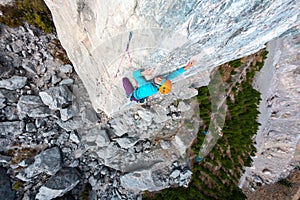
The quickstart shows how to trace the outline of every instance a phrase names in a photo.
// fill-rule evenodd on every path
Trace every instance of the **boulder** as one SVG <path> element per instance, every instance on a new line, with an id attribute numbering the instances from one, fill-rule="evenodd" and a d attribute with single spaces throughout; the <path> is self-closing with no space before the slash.
<path id="1" fill-rule="evenodd" d="M 52 87 L 46 90 L 39 93 L 39 95 L 45 105 L 49 106 L 50 109 L 55 110 L 59 110 L 66 107 L 67 106 L 72 102 L 73 98 L 73 96 L 71 92 L 68 88 L 67 86 L 60 86 L 56 87 Z"/>
<path id="2" fill-rule="evenodd" d="M 16 91 L 12 91 L 4 89 L 0 89 L 0 96 L 1 98 L 5 98 L 7 102 L 14 103 L 18 102 L 18 96 Z"/>
<path id="3" fill-rule="evenodd" d="M 57 172 L 62 168 L 62 158 L 60 150 L 58 147 L 54 147 L 46 150 L 36 156 L 35 155 L 35 159 L 34 163 L 19 172 L 16 177 L 23 181 L 29 181 L 34 177 L 40 174 L 41 173 L 45 173 L 49 175 L 53 175 Z"/>
<path id="4" fill-rule="evenodd" d="M 34 118 L 42 118 L 47 117 L 51 115 L 51 111 L 48 107 L 44 105 L 39 96 L 29 95 L 23 95 L 19 100 L 17 106 L 18 114 L 21 119 L 26 117 L 27 116 Z"/>
<path id="5" fill-rule="evenodd" d="M 128 149 L 133 146 L 138 142 L 138 138 L 133 138 L 127 137 L 125 138 L 120 138 L 116 139 L 117 143 L 119 144 L 121 148 Z"/>
<path id="6" fill-rule="evenodd" d="M 80 116 L 77 116 L 73 117 L 73 118 L 66 121 L 60 120 L 57 121 L 57 124 L 62 128 L 67 131 L 70 131 L 79 129 L 84 128 L 88 128 Z M 64 118 L 63 118 L 64 120 L 66 119 Z"/>
<path id="7" fill-rule="evenodd" d="M 65 194 L 70 191 L 80 182 L 81 176 L 80 172 L 77 169 L 73 168 L 63 168 L 53 176 L 47 181 L 45 185 L 42 186 L 39 190 L 38 194 L 36 195 L 36 199 L 39 200 L 49 200 L 54 199 L 54 198 L 63 196 Z"/>
<path id="8" fill-rule="evenodd" d="M 72 73 L 73 71 L 73 66 L 69 64 L 65 64 L 67 65 L 63 65 L 59 68 L 60 72 L 65 73 Z"/>
<path id="9" fill-rule="evenodd" d="M 59 85 L 72 85 L 74 82 L 74 80 L 70 78 L 66 79 L 65 79 L 60 82 Z"/>
<path id="10" fill-rule="evenodd" d="M 10 90 L 14 90 L 19 89 L 24 87 L 27 81 L 27 78 L 25 77 L 18 76 L 14 76 L 8 79 L 0 80 L 0 88 L 2 88 Z"/>
<path id="11" fill-rule="evenodd" d="M 60 116 L 62 121 L 66 121 L 70 119 L 75 116 L 76 112 L 73 108 L 67 107 L 69 108 L 66 108 L 60 109 Z"/>
<path id="12" fill-rule="evenodd" d="M 168 187 L 168 180 L 166 177 L 165 179 L 162 177 L 158 177 L 159 173 L 156 173 L 149 170 L 141 170 L 143 171 L 139 171 L 125 174 L 120 177 L 121 185 L 123 187 L 129 190 L 138 191 L 157 191 L 166 187 Z"/>
<path id="13" fill-rule="evenodd" d="M 82 132 L 78 132 L 83 136 L 83 142 L 84 142 L 91 146 L 102 147 L 108 146 L 110 142 L 110 139 L 106 131 L 106 130 L 101 129 L 101 127 L 96 127 L 89 129 Z"/>

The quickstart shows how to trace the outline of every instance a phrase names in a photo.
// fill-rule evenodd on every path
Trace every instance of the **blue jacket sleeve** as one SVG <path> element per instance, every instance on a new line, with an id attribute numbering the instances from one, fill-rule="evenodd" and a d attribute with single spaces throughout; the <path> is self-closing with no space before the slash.
<path id="1" fill-rule="evenodd" d="M 137 81 L 138 85 L 141 85 L 139 86 L 146 84 L 147 82 L 147 81 L 143 75 L 141 74 L 141 70 L 137 70 L 133 72 L 133 76 L 136 81 Z"/>
<path id="2" fill-rule="evenodd" d="M 183 73 L 184 73 L 185 69 L 184 71 L 184 67 L 181 68 L 171 73 L 166 76 L 166 79 L 170 80 L 175 78 Z"/>

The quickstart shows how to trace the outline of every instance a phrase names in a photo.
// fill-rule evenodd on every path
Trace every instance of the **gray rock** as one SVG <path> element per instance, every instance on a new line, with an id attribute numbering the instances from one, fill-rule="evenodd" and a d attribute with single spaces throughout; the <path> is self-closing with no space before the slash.
<path id="1" fill-rule="evenodd" d="M 6 164 L 11 161 L 12 158 L 8 156 L 5 156 L 0 154 L 0 163 L 6 163 Z"/>
<path id="2" fill-rule="evenodd" d="M 83 142 L 88 143 L 86 144 L 93 145 L 99 147 L 104 147 L 109 145 L 110 141 L 109 137 L 106 131 L 101 129 L 101 127 L 96 127 L 79 133 L 83 136 L 82 137 Z"/>
<path id="3" fill-rule="evenodd" d="M 67 132 L 63 132 L 65 133 L 60 134 L 57 140 L 57 143 L 60 145 L 65 145 L 63 144 L 69 140 L 69 134 Z"/>
<path id="4" fill-rule="evenodd" d="M 11 52 L 12 50 L 11 45 L 6 45 L 6 49 Z"/>
<path id="5" fill-rule="evenodd" d="M 41 133 L 42 137 L 48 138 L 47 137 L 53 136 L 57 134 L 57 132 L 53 130 L 47 132 L 43 132 L 42 135 Z"/>
<path id="6" fill-rule="evenodd" d="M 22 128 L 23 128 L 21 123 L 20 121 L 16 121 L 14 122 L 0 122 L 0 134 L 5 136 L 6 135 L 11 134 L 15 135 L 23 133 L 22 132 Z"/>
<path id="7" fill-rule="evenodd" d="M 81 178 L 81 174 L 80 173 L 77 169 L 73 168 L 63 168 L 55 175 L 50 178 L 45 185 L 42 186 L 39 190 L 38 194 L 36 195 L 36 199 L 39 200 L 49 200 L 53 199 L 57 197 L 61 197 L 69 191 L 73 189 L 79 182 Z"/>
<path id="8" fill-rule="evenodd" d="M 180 174 L 180 179 L 179 186 L 189 187 L 188 186 L 188 185 L 192 177 L 192 172 L 190 170 L 186 170 Z"/>
<path id="9" fill-rule="evenodd" d="M 35 127 L 34 123 L 30 123 L 26 124 L 26 131 L 32 133 L 37 131 L 36 127 Z"/>
<path id="10" fill-rule="evenodd" d="M 178 105 L 177 110 L 180 112 L 184 112 L 190 110 L 188 109 L 192 109 L 191 108 L 189 105 L 182 101 L 180 101 Z"/>
<path id="11" fill-rule="evenodd" d="M 268 43 L 267 49 L 269 53 L 263 67 L 255 77 L 253 84 L 255 88 L 261 93 L 261 100 L 259 106 L 259 111 L 258 122 L 260 126 L 255 137 L 256 145 L 258 156 L 252 157 L 253 161 L 251 167 L 246 167 L 244 175 L 241 179 L 239 187 L 247 190 L 251 187 L 257 188 L 257 186 L 277 182 L 283 175 L 287 175 L 294 169 L 295 163 L 299 163 L 295 155 L 299 152 L 299 143 L 300 139 L 299 134 L 299 109 L 300 105 L 299 96 L 299 72 L 300 60 L 298 56 L 300 49 L 299 41 L 300 37 L 299 33 L 295 35 L 277 39 Z"/>
<path id="12" fill-rule="evenodd" d="M 35 68 L 32 62 L 28 60 L 25 59 L 22 63 L 22 67 L 28 72 L 31 74 L 36 75 L 37 75 Z"/>
<path id="13" fill-rule="evenodd" d="M 16 53 L 17 53 L 22 50 L 21 46 L 20 46 L 15 43 L 14 42 L 11 46 L 13 52 Z M 20 41 L 19 39 L 17 42 Z"/>
<path id="14" fill-rule="evenodd" d="M 138 113 L 140 117 L 144 120 L 148 122 L 151 122 L 153 117 L 153 113 L 149 112 L 151 111 L 143 110 L 138 110 Z"/>
<path id="15" fill-rule="evenodd" d="M 70 78 L 66 79 L 65 79 L 60 82 L 59 85 L 70 85 L 74 83 L 74 80 Z"/>
<path id="16" fill-rule="evenodd" d="M 69 65 L 71 64 L 68 64 L 64 65 L 59 68 L 60 72 L 65 73 L 72 73 L 73 71 L 73 66 Z"/>
<path id="17" fill-rule="evenodd" d="M 116 139 L 117 143 L 119 144 L 121 148 L 128 149 L 133 146 L 138 142 L 138 138 L 131 138 L 127 137 L 125 138 L 120 138 Z"/>
<path id="18" fill-rule="evenodd" d="M 5 106 L 7 107 L 3 108 L 3 111 L 8 121 L 15 121 L 19 120 L 18 116 L 18 112 L 16 106 Z"/>
<path id="19" fill-rule="evenodd" d="M 60 113 L 61 119 L 62 121 L 66 121 L 70 119 L 76 115 L 76 112 L 71 108 L 63 108 L 65 109 L 60 109 Z"/>
<path id="20" fill-rule="evenodd" d="M 45 127 L 46 123 L 47 125 L 47 120 L 42 118 L 36 118 L 35 122 L 35 126 L 38 128 L 42 128 Z"/>
<path id="21" fill-rule="evenodd" d="M 53 86 L 62 80 L 61 79 L 60 77 L 56 77 L 58 76 L 54 74 L 53 76 L 52 74 L 51 81 L 51 82 Z"/>
<path id="22" fill-rule="evenodd" d="M 2 98 L 0 98 L 0 109 L 4 108 L 6 106 L 5 101 L 6 103 L 6 99 Z"/>
<path id="23" fill-rule="evenodd" d="M 12 190 L 12 184 L 9 177 L 6 172 L 8 170 L 0 166 L 0 194 L 1 198 L 5 199 L 6 200 L 14 200 L 15 198 L 15 191 Z"/>
<path id="24" fill-rule="evenodd" d="M 130 130 L 129 125 L 126 123 L 126 119 L 125 118 L 121 119 L 119 118 L 115 118 L 110 121 L 110 124 L 112 128 L 113 128 L 115 132 L 114 133 L 118 136 L 120 137 L 126 133 Z"/>
<path id="25" fill-rule="evenodd" d="M 21 170 L 17 175 L 16 177 L 24 181 L 29 181 L 34 177 L 41 173 L 45 173 L 49 175 L 53 175 L 62 168 L 62 159 L 61 155 L 60 150 L 58 147 L 54 147 L 46 150 L 39 154 L 40 155 L 35 156 L 35 160 L 34 163 L 25 169 Z"/>
<path id="26" fill-rule="evenodd" d="M 62 128 L 67 131 L 78 130 L 76 129 L 84 128 L 88 128 L 81 118 L 80 116 L 78 117 L 73 117 L 73 118 L 66 121 L 62 121 L 62 120 L 57 121 L 57 124 Z"/>
<path id="27" fill-rule="evenodd" d="M 167 121 L 168 120 L 167 111 L 165 108 L 160 107 L 156 106 L 158 107 L 154 107 L 154 114 L 153 119 L 155 122 L 155 123 L 159 124 Z"/>
<path id="28" fill-rule="evenodd" d="M 160 140 L 160 145 L 162 149 L 169 149 L 171 146 L 170 142 L 165 140 Z"/>
<path id="29" fill-rule="evenodd" d="M 51 113 L 50 109 L 46 106 L 44 105 L 39 96 L 29 95 L 23 95 L 18 102 L 17 106 L 18 114 L 21 119 L 26 117 L 27 116 L 34 118 L 42 118 L 47 117 L 51 115 Z"/>
<path id="30" fill-rule="evenodd" d="M 162 181 L 161 185 L 157 185 L 154 180 L 152 172 L 147 170 L 144 170 L 142 171 L 130 173 L 125 174 L 120 177 L 121 185 L 123 187 L 129 190 L 138 191 L 155 191 L 159 190 L 159 189 L 167 186 L 167 183 L 163 183 Z"/>
<path id="31" fill-rule="evenodd" d="M 90 123 L 95 124 L 99 119 L 96 112 L 91 108 L 88 108 L 83 111 L 81 117 L 82 115 L 82 120 L 87 123 Z"/>
<path id="32" fill-rule="evenodd" d="M 18 93 L 17 95 L 16 91 L 12 91 L 4 89 L 0 89 L 0 96 L 1 98 L 5 98 L 7 102 L 11 103 L 15 103 L 18 102 Z"/>
<path id="33" fill-rule="evenodd" d="M 174 179 L 177 178 L 180 174 L 180 170 L 174 170 L 170 175 L 170 177 Z"/>
<path id="34" fill-rule="evenodd" d="M 52 87 L 44 91 L 39 93 L 39 95 L 41 98 L 44 104 L 49 106 L 50 109 L 57 110 L 61 109 L 68 105 L 69 105 L 73 98 L 73 96 L 70 90 L 65 86 L 59 86 L 57 87 Z"/>
<path id="35" fill-rule="evenodd" d="M 14 76 L 8 79 L 0 80 L 0 88 L 2 88 L 10 90 L 14 90 L 19 89 L 24 87 L 27 81 L 27 78 L 25 77 L 18 76 Z"/>
<path id="36" fill-rule="evenodd" d="M 80 142 L 80 140 L 77 134 L 73 131 L 70 135 L 70 140 L 76 143 L 77 144 L 81 143 Z"/>

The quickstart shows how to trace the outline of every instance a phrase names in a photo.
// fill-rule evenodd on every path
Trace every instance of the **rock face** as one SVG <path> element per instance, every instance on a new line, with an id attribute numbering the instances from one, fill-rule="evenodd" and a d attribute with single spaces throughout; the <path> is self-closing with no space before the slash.
<path id="1" fill-rule="evenodd" d="M 267 42 L 296 26 L 299 19 L 300 8 L 298 2 L 294 0 L 272 1 L 241 0 L 237 1 L 218 1 L 206 0 L 200 2 L 196 0 L 180 1 L 150 1 L 146 0 L 112 1 L 114 2 L 85 0 L 73 1 L 62 1 L 44 0 L 52 13 L 59 38 L 75 68 L 87 89 L 94 108 L 104 111 L 109 115 L 124 109 L 123 105 L 128 101 L 125 97 L 121 82 L 123 76 L 131 77 L 132 70 L 143 68 L 155 68 L 155 74 L 165 74 L 183 65 L 193 56 L 198 62 L 197 66 L 173 82 L 179 83 L 174 85 L 173 90 L 174 95 L 181 98 L 190 98 L 198 93 L 190 88 L 191 83 L 182 80 L 188 77 L 195 82 L 201 74 L 204 79 L 197 86 L 207 85 L 209 77 L 203 73 L 210 71 L 216 66 L 255 52 L 264 47 Z M 133 65 L 129 60 L 129 56 L 124 52 L 127 44 L 129 31 L 133 31 L 133 37 L 129 49 Z"/>
<path id="2" fill-rule="evenodd" d="M 5 26 L 0 25 L 1 31 L 0 44 L 1 70 L 0 77 L 4 80 L 9 79 L 15 76 L 27 77 L 25 85 L 11 90 L 7 88 L 0 88 L 0 119 L 0 166 L 8 168 L 9 174 L 16 189 L 16 198 L 34 199 L 49 199 L 67 195 L 80 196 L 87 182 L 91 185 L 95 199 L 136 199 L 143 190 L 155 191 L 174 185 L 187 186 L 191 178 L 191 174 L 187 150 L 195 139 L 200 125 L 198 104 L 194 99 L 188 100 L 181 100 L 157 98 L 150 99 L 143 105 L 124 105 L 129 108 L 133 108 L 117 115 L 113 118 L 109 118 L 102 112 L 95 112 L 89 99 L 86 89 L 74 71 L 72 65 L 62 64 L 60 60 L 55 57 L 57 48 L 54 44 L 56 39 L 53 34 L 46 35 L 27 25 L 12 29 Z M 135 182 L 136 177 L 141 177 L 140 183 L 144 187 L 138 188 Z M 66 85 L 64 80 L 74 80 L 73 85 Z M 184 96 L 184 90 L 180 95 Z"/>
<path id="3" fill-rule="evenodd" d="M 269 55 L 264 66 L 257 76 L 255 81 L 255 85 L 262 95 L 262 99 L 259 107 L 260 115 L 258 121 L 261 125 L 256 137 L 257 156 L 253 158 L 253 167 L 247 169 L 239 185 L 245 189 L 255 189 L 259 186 L 277 181 L 288 176 L 291 171 L 297 166 L 299 166 L 299 149 L 300 135 L 299 137 L 300 117 L 299 113 L 300 103 L 299 87 L 300 85 L 300 62 L 299 58 L 300 44 L 300 34 L 275 40 L 268 44 Z"/>
<path id="4" fill-rule="evenodd" d="M 0 189 L 0 193 L 1 197 L 8 200 L 12 200 L 15 199 L 15 192 L 12 190 L 10 178 L 6 173 L 7 170 L 4 168 L 0 167 L 0 185 L 1 185 Z"/>
<path id="5" fill-rule="evenodd" d="M 17 198 L 30 199 L 52 199 L 66 194 L 80 196 L 87 182 L 92 186 L 92 199 L 135 199 L 144 190 L 156 191 L 173 185 L 187 186 L 192 176 L 189 166 L 189 159 L 186 150 L 190 147 L 196 136 L 201 123 L 198 118 L 198 106 L 195 100 L 186 100 L 197 94 L 196 87 L 208 84 L 210 71 L 215 65 L 255 51 L 263 46 L 265 42 L 279 35 L 293 27 L 299 11 L 295 1 L 265 2 L 228 1 L 220 3 L 213 1 L 158 2 L 142 1 L 112 2 L 108 5 L 106 1 L 60 1 L 46 0 L 52 11 L 60 38 L 85 85 L 80 82 L 71 65 L 61 63 L 56 57 L 56 36 L 43 34 L 29 26 L 11 29 L 1 25 L 0 50 L 0 76 L 2 83 L 0 90 L 0 154 L 0 164 L 10 170 Z M 185 63 L 193 56 L 198 60 L 198 65 L 182 76 L 174 80 L 173 93 L 163 98 L 157 95 L 149 99 L 145 105 L 130 104 L 124 95 L 121 83 L 122 75 L 131 78 L 131 73 L 134 69 L 145 68 L 155 68 L 155 74 L 165 74 Z M 131 66 L 128 53 L 120 65 L 127 41 L 129 30 L 133 30 L 133 37 L 130 44 Z M 94 110 L 87 94 L 85 87 L 89 90 L 89 95 L 95 108 L 103 110 L 114 117 L 107 117 L 102 111 Z M 16 76 L 28 78 L 16 84 L 9 80 Z M 23 185 L 17 179 L 25 181 Z"/>

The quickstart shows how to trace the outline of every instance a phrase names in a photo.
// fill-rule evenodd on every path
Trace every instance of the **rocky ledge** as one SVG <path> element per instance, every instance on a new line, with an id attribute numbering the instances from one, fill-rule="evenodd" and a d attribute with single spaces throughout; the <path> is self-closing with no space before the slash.
<path id="1" fill-rule="evenodd" d="M 192 173 L 189 166 L 187 150 L 196 136 L 200 123 L 196 116 L 198 105 L 193 99 L 188 102 L 170 100 L 166 101 L 159 98 L 153 99 L 141 106 L 127 104 L 131 109 L 113 118 L 109 118 L 103 113 L 94 111 L 85 88 L 75 72 L 72 65 L 64 63 L 56 58 L 59 48 L 56 36 L 52 34 L 45 34 L 27 25 L 14 29 L 1 25 L 0 62 L 0 134 L 0 180 L 8 180 L 0 192 L 1 196 L 5 196 L 11 199 L 53 199 L 60 196 L 67 196 L 76 199 L 89 187 L 89 196 L 100 199 L 137 199 L 142 191 L 155 191 L 175 185 L 185 186 L 189 183 Z M 167 106 L 152 107 L 153 103 Z"/>

